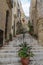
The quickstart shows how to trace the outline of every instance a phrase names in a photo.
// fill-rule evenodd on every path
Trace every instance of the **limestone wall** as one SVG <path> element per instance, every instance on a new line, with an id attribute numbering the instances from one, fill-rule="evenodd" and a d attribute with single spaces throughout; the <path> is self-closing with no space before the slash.
<path id="1" fill-rule="evenodd" d="M 38 41 L 39 41 L 39 43 L 42 43 L 43 44 L 43 0 L 36 0 L 36 1 L 33 0 L 31 0 L 31 8 L 30 8 L 30 21 L 32 21 L 34 27 L 34 33 L 38 35 Z M 36 2 L 37 1 L 37 2 Z M 35 2 L 35 3 L 34 3 Z M 33 5 L 32 5 L 33 4 Z"/>
<path id="2" fill-rule="evenodd" d="M 6 11 L 8 10 L 9 11 L 9 15 L 8 24 L 7 33 L 7 37 L 9 37 L 9 33 L 11 32 L 11 28 L 12 22 L 11 24 L 12 20 L 12 12 L 11 7 L 10 9 L 6 1 L 7 0 L 0 0 L 0 29 L 3 30 L 4 34 L 3 37 L 4 35 L 4 40 L 5 38 L 5 29 L 6 17 Z"/>

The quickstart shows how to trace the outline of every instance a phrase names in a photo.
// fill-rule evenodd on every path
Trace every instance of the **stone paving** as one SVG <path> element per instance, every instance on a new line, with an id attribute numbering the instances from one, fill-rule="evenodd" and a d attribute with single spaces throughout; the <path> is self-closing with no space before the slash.
<path id="1" fill-rule="evenodd" d="M 9 42 L 9 45 L 5 45 L 1 50 L 0 48 L 0 65 L 22 65 L 20 62 L 20 57 L 18 57 L 18 51 L 20 47 L 19 48 L 19 43 L 20 45 L 23 41 L 23 35 L 22 34 L 20 35 L 16 36 L 18 37 L 13 38 L 13 41 Z M 30 34 L 25 34 L 25 38 L 24 41 L 28 43 L 27 44 L 31 45 L 32 46 L 32 50 L 30 51 L 33 51 L 34 55 L 34 57 L 29 59 L 31 60 L 31 61 L 30 65 L 43 65 L 43 47 L 38 44 L 37 40 L 36 40 L 29 35 Z"/>

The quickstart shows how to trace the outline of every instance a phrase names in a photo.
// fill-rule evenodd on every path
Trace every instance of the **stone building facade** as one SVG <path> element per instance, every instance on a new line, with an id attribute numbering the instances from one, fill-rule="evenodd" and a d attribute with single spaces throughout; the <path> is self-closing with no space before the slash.
<path id="1" fill-rule="evenodd" d="M 8 40 L 9 38 L 9 34 L 11 33 L 11 29 L 12 19 L 12 1 L 10 0 L 0 0 L 0 44 L 3 44 L 5 40 Z"/>
<path id="2" fill-rule="evenodd" d="M 36 0 L 31 0 L 30 11 L 30 21 L 34 28 L 34 34 L 37 34 L 36 22 L 37 22 L 36 19 L 37 21 L 36 17 L 37 19 L 36 14 Z"/>
<path id="3" fill-rule="evenodd" d="M 38 35 L 38 40 L 43 46 L 43 0 L 31 0 L 30 13 L 30 20 L 34 28 L 34 34 Z"/>
<path id="4" fill-rule="evenodd" d="M 13 4 L 12 15 L 12 25 L 13 29 L 12 30 L 12 35 L 15 36 L 16 36 L 17 26 L 17 22 L 20 22 L 21 18 L 21 14 L 20 9 L 19 0 L 13 0 Z"/>
<path id="5" fill-rule="evenodd" d="M 26 17 L 23 10 L 22 5 L 20 0 L 13 0 L 13 4 L 12 15 L 12 35 L 15 36 L 16 36 L 18 30 L 17 25 L 18 21 L 20 23 L 21 22 L 24 27 L 27 29 L 28 28 L 26 22 L 26 20 L 27 22 Z M 25 22 L 23 22 L 23 20 L 24 18 Z M 25 25 L 26 26 L 24 26 L 24 25 Z"/>

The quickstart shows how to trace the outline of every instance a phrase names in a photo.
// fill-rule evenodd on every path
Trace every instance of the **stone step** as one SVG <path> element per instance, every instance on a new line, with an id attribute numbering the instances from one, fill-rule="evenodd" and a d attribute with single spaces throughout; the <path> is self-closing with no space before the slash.
<path id="1" fill-rule="evenodd" d="M 18 53 L 0 53 L 0 58 L 6 58 L 15 57 L 13 58 L 18 57 Z M 39 57 L 43 58 L 43 53 L 34 53 L 34 57 L 38 57 L 41 58 Z"/>
<path id="2" fill-rule="evenodd" d="M 5 64 L 3 63 L 9 64 L 14 63 L 18 63 L 22 60 L 19 58 L 0 58 L 0 63 L 1 63 Z M 39 62 L 41 65 L 41 61 L 43 64 L 43 59 L 34 58 L 33 60 L 33 58 L 29 59 L 33 62 L 31 63 L 35 62 Z"/>
<path id="3" fill-rule="evenodd" d="M 43 47 L 38 45 L 36 46 L 37 45 L 32 45 L 34 46 L 30 45 L 31 46 L 33 47 L 31 48 L 38 49 L 43 49 Z M 21 48 L 18 46 L 11 46 L 11 47 L 7 45 L 7 46 L 1 48 L 3 49 L 7 48 L 5 49 L 10 48 Z"/>
<path id="4" fill-rule="evenodd" d="M 16 47 L 20 45 L 21 43 L 19 41 L 19 44 L 14 43 L 12 46 L 12 44 L 6 45 L 3 46 L 6 47 Z M 34 43 L 30 44 L 26 43 L 29 45 L 34 46 L 40 46 L 37 44 L 32 44 Z"/>
<path id="5" fill-rule="evenodd" d="M 8 47 L 19 47 L 19 45 L 12 45 L 14 46 L 10 45 L 9 46 L 5 46 L 1 48 Z M 34 48 L 38 47 L 39 49 L 38 45 L 34 45 L 32 44 L 29 46 L 36 47 Z M 41 48 L 41 47 L 40 46 L 40 48 Z M 42 46 L 42 48 L 43 48 L 43 47 Z"/>
<path id="6" fill-rule="evenodd" d="M 2 62 L 0 65 L 23 65 L 20 63 L 10 63 L 12 64 L 8 63 L 7 64 L 5 63 L 3 64 Z M 38 64 L 41 62 L 37 63 L 39 62 L 31 62 L 29 65 L 43 65 L 43 62 L 40 63 L 42 64 Z"/>
<path id="7" fill-rule="evenodd" d="M 6 47 L 0 50 L 0 51 L 5 50 L 18 50 L 22 47 Z M 43 52 L 43 47 L 32 47 L 32 50 L 40 50 L 41 51 L 42 50 Z"/>
<path id="8" fill-rule="evenodd" d="M 21 65 L 23 64 L 19 62 L 17 63 L 0 63 L 0 65 Z M 36 63 L 34 62 L 33 64 L 32 62 L 27 65 L 33 65 L 37 64 L 38 65 L 37 61 Z"/>
<path id="9" fill-rule="evenodd" d="M 4 45 L 4 47 L 8 47 L 7 46 L 11 47 L 14 46 L 12 47 L 17 46 L 18 46 L 23 42 L 17 42 L 15 43 L 11 43 L 8 45 Z M 26 44 L 34 46 L 38 46 L 40 45 L 33 43 L 35 44 L 31 43 L 30 44 L 28 43 Z"/>
<path id="10" fill-rule="evenodd" d="M 1 62 L 3 59 L 7 60 L 8 58 L 10 62 L 10 59 L 14 58 L 15 62 L 17 57 L 19 61 L 20 56 L 19 58 L 17 54 L 17 56 L 13 55 L 15 54 L 11 55 L 12 54 L 8 55 L 0 56 Z M 43 55 L 36 55 L 32 58 L 31 56 L 30 59 L 31 60 L 41 60 L 39 61 L 43 60 Z M 39 56 L 40 56 L 40 57 L 39 58 Z"/>
<path id="11" fill-rule="evenodd" d="M 14 57 L 18 57 L 18 52 L 10 52 L 12 53 L 9 52 L 7 53 L 0 53 L 0 57 L 8 57 L 9 55 L 9 57 L 13 56 Z M 42 57 L 43 57 L 43 52 L 33 52 L 34 56 L 38 56 L 38 55 Z"/>
<path id="12" fill-rule="evenodd" d="M 3 52 L 7 53 L 8 52 L 14 52 L 12 51 L 16 52 L 22 47 L 6 47 L 2 49 L 1 48 L 0 53 Z M 37 52 L 43 52 L 43 47 L 36 47 L 38 48 L 32 47 L 32 50 L 30 51 Z"/>
<path id="13" fill-rule="evenodd" d="M 13 53 L 14 54 L 19 52 L 17 51 L 9 51 L 5 50 L 7 51 L 2 51 L 1 50 L 0 55 L 3 54 L 12 54 Z M 43 53 L 43 51 L 33 51 L 32 50 L 33 54 L 38 55 L 36 54 L 42 55 Z"/>
<path id="14" fill-rule="evenodd" d="M 12 64 L 8 63 L 7 64 L 5 63 L 0 63 L 0 65 L 23 65 L 20 63 L 10 63 Z"/>
<path id="15" fill-rule="evenodd" d="M 9 43 L 10 47 L 12 45 L 16 45 L 15 46 L 20 44 L 24 41 L 20 39 L 16 39 L 10 42 Z M 25 39 L 25 43 L 26 41 L 28 45 L 29 44 L 35 45 L 34 44 L 36 45 L 37 43 L 38 45 L 37 41 L 32 39 L 33 40 L 27 39 Z M 27 42 L 28 40 L 30 42 Z M 6 44 L 5 46 L 7 46 Z"/>
<path id="16" fill-rule="evenodd" d="M 0 63 L 0 65 L 23 65 L 19 62 L 15 63 Z M 32 63 L 31 61 L 29 65 L 43 65 L 43 62 L 42 61 L 38 63 L 39 62 L 32 61 Z"/>
<path id="17" fill-rule="evenodd" d="M 11 58 L 0 58 L 0 63 L 4 63 L 8 64 L 11 63 L 15 63 L 20 62 L 20 58 L 16 57 L 18 58 L 13 58 L 15 57 Z"/>
<path id="18" fill-rule="evenodd" d="M 13 45 L 16 46 L 24 42 L 23 41 L 22 39 L 16 39 L 14 40 L 10 42 L 9 41 L 9 46 L 12 46 L 10 45 L 14 46 Z M 27 39 L 23 40 L 28 43 L 26 44 L 29 44 L 32 45 L 30 44 L 34 45 L 38 45 L 37 41 L 32 39 L 33 40 Z M 5 45 L 3 46 L 8 46 L 6 45 Z"/>

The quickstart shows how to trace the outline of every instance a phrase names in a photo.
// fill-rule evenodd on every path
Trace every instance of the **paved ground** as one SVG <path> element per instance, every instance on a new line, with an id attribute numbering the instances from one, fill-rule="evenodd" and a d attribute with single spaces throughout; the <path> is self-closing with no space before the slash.
<path id="1" fill-rule="evenodd" d="M 23 41 L 23 37 L 22 39 L 23 35 L 21 35 L 23 34 L 19 35 L 15 38 L 13 38 L 13 41 L 9 42 L 9 45 L 5 45 L 0 51 L 0 65 L 21 65 L 20 60 L 20 58 L 18 56 L 18 51 L 20 47 L 19 48 L 19 43 L 20 45 Z M 37 40 L 36 40 L 33 38 L 28 34 L 26 34 L 25 37 L 24 41 L 28 43 L 26 44 L 28 44 L 32 46 L 32 50 L 35 56 L 32 58 L 29 59 L 32 60 L 30 64 L 31 65 L 43 65 L 43 47 L 42 47 L 38 44 Z"/>

